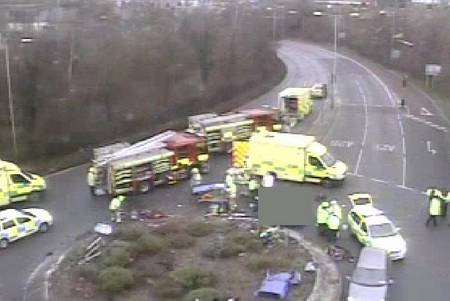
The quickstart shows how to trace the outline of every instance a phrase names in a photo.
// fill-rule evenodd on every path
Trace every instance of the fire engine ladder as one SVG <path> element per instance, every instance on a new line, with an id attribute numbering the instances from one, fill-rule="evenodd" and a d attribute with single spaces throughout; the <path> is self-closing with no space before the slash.
<path id="1" fill-rule="evenodd" d="M 99 165 L 103 165 L 108 163 L 108 162 L 137 154 L 160 148 L 165 148 L 166 144 L 162 142 L 177 134 L 175 131 L 167 131 L 156 135 L 151 138 L 141 141 L 121 150 L 118 151 L 109 156 L 104 157 L 102 160 L 97 162 Z"/>

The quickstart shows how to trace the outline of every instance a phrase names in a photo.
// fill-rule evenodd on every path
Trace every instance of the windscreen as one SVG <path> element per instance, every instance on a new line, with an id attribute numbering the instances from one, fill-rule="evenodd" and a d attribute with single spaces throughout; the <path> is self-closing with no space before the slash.
<path id="1" fill-rule="evenodd" d="M 388 223 L 383 223 L 385 224 L 373 225 L 369 226 L 369 230 L 372 237 L 384 237 L 396 235 L 396 232 L 392 224 Z"/>
<path id="2" fill-rule="evenodd" d="M 354 283 L 362 285 L 373 286 L 377 286 L 386 285 L 386 271 L 384 270 L 375 269 L 357 268 L 353 273 L 351 280 Z"/>
<path id="3" fill-rule="evenodd" d="M 327 153 L 325 153 L 325 154 L 321 156 L 322 161 L 324 162 L 326 166 L 330 167 L 334 165 L 335 165 L 336 161 L 336 160 L 331 154 Z"/>

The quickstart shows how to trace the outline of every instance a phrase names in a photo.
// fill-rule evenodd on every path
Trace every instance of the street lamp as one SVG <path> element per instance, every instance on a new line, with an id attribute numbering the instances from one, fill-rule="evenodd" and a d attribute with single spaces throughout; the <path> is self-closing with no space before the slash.
<path id="1" fill-rule="evenodd" d="M 17 143 L 16 136 L 15 120 L 14 109 L 14 101 L 12 91 L 12 89 L 10 71 L 10 65 L 9 52 L 8 39 L 5 39 L 5 55 L 6 73 L 7 81 L 8 97 L 9 115 L 11 126 L 11 131 L 13 146 L 14 154 L 17 159 L 18 153 Z"/>

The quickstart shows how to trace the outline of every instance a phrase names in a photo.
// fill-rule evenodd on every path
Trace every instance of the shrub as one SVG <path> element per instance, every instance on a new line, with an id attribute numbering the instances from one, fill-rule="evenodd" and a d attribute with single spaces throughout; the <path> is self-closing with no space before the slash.
<path id="1" fill-rule="evenodd" d="M 110 267 L 112 266 L 125 267 L 129 265 L 131 261 L 131 255 L 127 248 L 112 248 L 107 251 L 102 260 L 102 264 L 105 266 Z"/>
<path id="2" fill-rule="evenodd" d="M 263 247 L 261 240 L 256 237 L 255 235 L 244 233 L 233 234 L 229 239 L 234 243 L 240 245 L 246 250 L 244 251 L 252 252 L 256 252 L 260 251 Z"/>
<path id="3" fill-rule="evenodd" d="M 194 222 L 189 224 L 188 224 L 186 228 L 186 232 L 190 235 L 196 237 L 203 237 L 208 235 L 213 232 L 214 229 L 212 225 L 207 223 L 201 222 Z"/>
<path id="4" fill-rule="evenodd" d="M 75 274 L 79 277 L 85 278 L 87 280 L 92 282 L 96 282 L 98 278 L 98 268 L 96 265 L 89 263 L 91 264 L 86 264 L 80 265 L 76 267 Z"/>
<path id="5" fill-rule="evenodd" d="M 167 278 L 162 278 L 155 282 L 154 287 L 155 292 L 157 296 L 164 298 L 173 298 L 178 299 L 182 296 L 184 292 L 183 288 L 180 284 L 175 282 L 171 279 L 166 277 Z"/>
<path id="6" fill-rule="evenodd" d="M 155 233 L 162 235 L 169 235 L 177 233 L 180 233 L 182 228 L 181 227 L 181 222 L 179 221 L 170 221 L 166 223 L 155 229 L 154 230 Z"/>
<path id="7" fill-rule="evenodd" d="M 129 241 L 134 241 L 136 240 L 143 235 L 149 232 L 148 231 L 148 230 L 144 225 L 140 224 L 123 224 L 118 227 L 118 229 L 115 235 L 121 239 Z"/>
<path id="8" fill-rule="evenodd" d="M 106 292 L 111 293 L 117 293 L 132 286 L 134 282 L 134 277 L 132 272 L 128 269 L 120 267 L 108 267 L 100 272 L 99 277 L 99 285 L 100 289 Z"/>
<path id="9" fill-rule="evenodd" d="M 141 280 L 147 278 L 157 278 L 162 276 L 167 270 L 163 265 L 143 260 L 141 260 L 134 265 L 135 275 L 135 277 Z"/>
<path id="10" fill-rule="evenodd" d="M 187 295 L 183 298 L 183 301 L 194 301 L 198 300 L 205 301 L 216 301 L 221 299 L 221 295 L 218 290 L 217 290 L 213 288 L 201 288 L 192 291 Z"/>
<path id="11" fill-rule="evenodd" d="M 209 287 L 213 286 L 216 282 L 216 278 L 211 272 L 200 269 L 195 267 L 187 267 L 171 272 L 170 276 L 184 288 L 190 290 L 197 289 L 203 287 Z"/>
<path id="12" fill-rule="evenodd" d="M 158 253 L 164 249 L 167 248 L 167 242 L 163 239 L 159 237 L 147 233 L 140 236 L 133 244 L 132 250 L 136 255 L 140 254 L 153 255 Z"/>
<path id="13" fill-rule="evenodd" d="M 248 269 L 254 272 L 256 272 L 269 269 L 285 269 L 291 267 L 291 262 L 288 260 L 283 258 L 267 257 L 269 256 L 263 257 L 260 256 L 256 257 L 251 257 L 248 262 L 247 265 Z"/>
<path id="14" fill-rule="evenodd" d="M 211 258 L 228 258 L 236 256 L 241 253 L 245 251 L 245 248 L 241 245 L 234 243 L 230 241 L 231 242 L 225 242 L 221 244 L 216 242 L 213 243 L 208 245 L 207 247 L 202 250 L 202 254 L 204 257 Z"/>
<path id="15" fill-rule="evenodd" d="M 194 238 L 193 238 L 190 236 L 183 234 L 173 234 L 169 239 L 169 243 L 172 248 L 178 249 L 182 249 L 191 247 L 195 242 Z"/>

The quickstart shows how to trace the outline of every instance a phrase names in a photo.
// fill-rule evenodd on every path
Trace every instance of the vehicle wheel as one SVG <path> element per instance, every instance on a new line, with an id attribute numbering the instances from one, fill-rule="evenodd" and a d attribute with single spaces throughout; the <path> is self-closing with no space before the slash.
<path id="1" fill-rule="evenodd" d="M 1 239 L 0 242 L 0 249 L 4 249 L 8 247 L 9 243 L 10 242 L 6 239 Z"/>
<path id="2" fill-rule="evenodd" d="M 333 180 L 328 179 L 324 179 L 322 182 L 323 186 L 327 188 L 331 188 L 335 186 L 335 184 Z"/>
<path id="3" fill-rule="evenodd" d="M 138 191 L 141 193 L 147 193 L 151 188 L 151 186 L 149 182 L 145 181 L 144 181 L 140 183 L 139 184 Z"/>
<path id="4" fill-rule="evenodd" d="M 39 226 L 39 231 L 42 233 L 44 233 L 48 231 L 49 227 L 49 225 L 48 224 L 44 222 L 45 223 L 41 223 Z"/>

